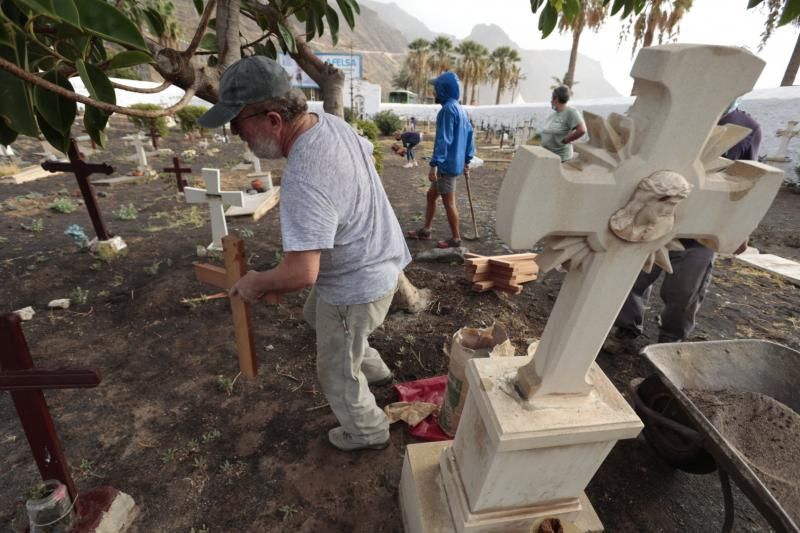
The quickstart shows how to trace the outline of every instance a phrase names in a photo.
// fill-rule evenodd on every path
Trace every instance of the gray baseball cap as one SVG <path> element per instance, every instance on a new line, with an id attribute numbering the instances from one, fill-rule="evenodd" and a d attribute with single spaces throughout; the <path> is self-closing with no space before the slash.
<path id="1" fill-rule="evenodd" d="M 246 105 L 284 96 L 290 91 L 291 85 L 287 73 L 277 62 L 264 56 L 249 56 L 238 61 L 226 69 L 219 82 L 219 101 L 197 120 L 200 126 L 207 129 L 218 128 L 234 119 Z"/>

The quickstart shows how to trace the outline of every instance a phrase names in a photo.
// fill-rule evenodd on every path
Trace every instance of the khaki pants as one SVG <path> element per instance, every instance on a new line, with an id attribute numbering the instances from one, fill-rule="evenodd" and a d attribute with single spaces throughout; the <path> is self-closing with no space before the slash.
<path id="1" fill-rule="evenodd" d="M 368 345 L 368 336 L 382 324 L 388 312 L 395 290 L 389 292 L 374 302 L 347 306 L 334 306 L 317 297 L 316 289 L 312 288 L 304 307 L 304 319 L 316 330 L 317 346 L 317 372 L 324 395 L 342 427 L 355 438 L 364 442 L 382 442 L 388 435 L 389 422 L 383 411 L 377 407 L 375 399 L 368 387 L 368 382 L 378 380 L 388 376 L 390 372 L 377 351 Z"/>

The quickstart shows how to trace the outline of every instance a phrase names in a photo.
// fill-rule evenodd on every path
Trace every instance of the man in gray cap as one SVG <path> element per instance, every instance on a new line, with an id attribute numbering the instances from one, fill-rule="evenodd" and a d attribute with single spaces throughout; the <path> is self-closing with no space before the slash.
<path id="1" fill-rule="evenodd" d="M 411 260 L 403 235 L 373 163 L 371 144 L 337 116 L 309 113 L 303 93 L 290 87 L 288 76 L 279 64 L 260 55 L 242 59 L 227 69 L 220 80 L 220 101 L 197 121 L 204 128 L 218 128 L 229 121 L 232 133 L 241 137 L 256 156 L 269 159 L 288 158 L 281 180 L 280 220 L 284 254 L 281 263 L 270 271 L 250 271 L 230 289 L 252 303 L 271 295 L 291 292 L 313 286 L 304 307 L 304 318 L 317 332 L 317 371 L 322 390 L 341 426 L 329 430 L 328 439 L 336 448 L 347 451 L 369 448 L 382 449 L 389 445 L 389 422 L 367 386 L 391 381 L 393 375 L 376 350 L 368 345 L 368 336 L 384 322 L 402 270 Z"/>
<path id="2" fill-rule="evenodd" d="M 571 95 L 571 89 L 564 84 L 555 88 L 552 94 L 551 105 L 554 113 L 548 117 L 541 133 L 541 146 L 561 157 L 562 162 L 573 158 L 573 149 L 571 143 L 581 138 L 587 131 L 583 120 L 578 111 L 567 105 Z"/>

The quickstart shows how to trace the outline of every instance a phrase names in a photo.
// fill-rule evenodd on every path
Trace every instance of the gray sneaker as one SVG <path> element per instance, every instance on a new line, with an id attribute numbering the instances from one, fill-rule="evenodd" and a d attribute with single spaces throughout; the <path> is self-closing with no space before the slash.
<path id="1" fill-rule="evenodd" d="M 368 386 L 383 386 L 391 383 L 394 378 L 393 372 L 389 372 L 389 374 L 384 377 L 378 378 L 377 379 L 368 381 Z"/>
<path id="2" fill-rule="evenodd" d="M 374 442 L 368 442 L 360 438 L 354 437 L 340 426 L 330 430 L 328 434 L 329 442 L 336 448 L 343 451 L 353 451 L 365 449 L 370 449 L 381 450 L 387 448 L 390 443 L 389 431 L 386 430 L 385 440 Z"/>

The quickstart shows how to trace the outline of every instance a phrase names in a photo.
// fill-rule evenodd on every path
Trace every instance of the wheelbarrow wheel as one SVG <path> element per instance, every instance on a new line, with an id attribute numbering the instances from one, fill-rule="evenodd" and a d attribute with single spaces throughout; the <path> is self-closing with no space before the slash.
<path id="1" fill-rule="evenodd" d="M 718 468 L 714 459 L 695 439 L 688 438 L 686 433 L 691 433 L 695 428 L 678 401 L 657 375 L 653 375 L 643 380 L 639 379 L 631 382 L 631 392 L 634 399 L 635 409 L 644 422 L 643 434 L 658 456 L 673 467 L 694 474 L 705 474 L 713 472 Z M 684 426 L 687 431 L 681 432 L 675 429 Z M 673 422 L 670 424 L 665 423 L 664 419 Z"/>

